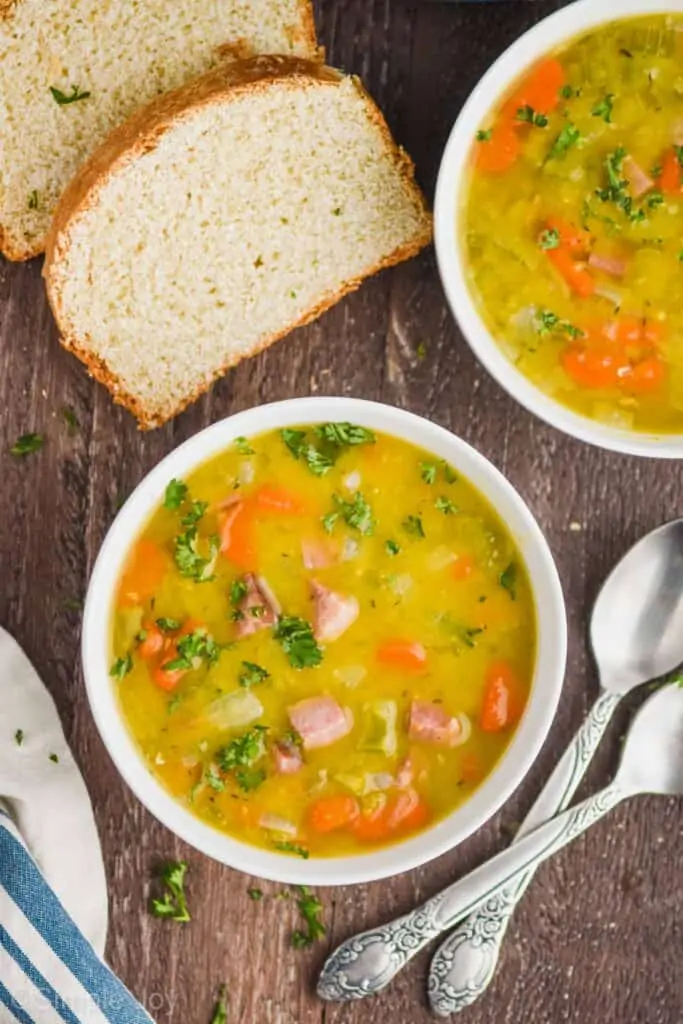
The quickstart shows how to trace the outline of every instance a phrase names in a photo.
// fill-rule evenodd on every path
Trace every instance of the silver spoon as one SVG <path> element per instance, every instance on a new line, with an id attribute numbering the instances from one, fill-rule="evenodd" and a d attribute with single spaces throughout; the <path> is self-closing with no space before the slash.
<path id="1" fill-rule="evenodd" d="M 568 806 L 622 697 L 628 692 L 651 679 L 666 675 L 683 663 L 683 520 L 676 520 L 649 533 L 627 552 L 606 580 L 595 602 L 589 633 L 603 691 L 537 799 L 516 836 L 516 842 Z M 429 1001 L 435 1013 L 444 1016 L 464 1009 L 483 994 L 494 975 L 507 927 L 516 906 L 532 880 L 534 869 L 519 873 L 499 895 L 458 926 L 435 952 L 429 974 Z"/>
<path id="2" fill-rule="evenodd" d="M 631 549 L 606 581 L 595 605 L 590 633 L 601 679 L 603 691 L 538 798 L 518 834 L 517 840 L 568 805 L 622 696 L 637 685 L 670 672 L 683 662 L 683 520 L 677 520 L 650 533 Z M 448 912 L 450 887 L 435 897 L 449 923 L 434 931 L 422 908 L 383 928 L 348 940 L 328 959 L 317 989 L 323 998 L 342 1000 L 361 998 L 382 989 L 412 956 L 459 919 Z M 528 867 L 498 897 L 487 902 L 484 915 L 477 918 L 477 925 L 460 938 L 456 950 L 446 942 L 437 953 L 440 971 L 431 971 L 430 998 L 436 1012 L 446 1014 L 469 1004 L 484 990 L 494 972 L 501 940 L 514 907 L 534 875 Z"/>
<path id="3" fill-rule="evenodd" d="M 446 890 L 447 900 L 442 893 L 427 902 L 419 909 L 421 935 L 432 938 L 486 901 L 495 898 L 519 871 L 535 868 L 597 821 L 622 800 L 643 793 L 683 795 L 683 689 L 674 683 L 660 690 L 649 698 L 635 718 L 629 730 L 619 770 L 613 782 L 600 792 L 543 825 Z M 416 949 L 409 940 L 416 924 L 415 912 L 385 927 L 366 932 L 342 945 L 325 963 L 317 992 L 326 999 L 359 998 L 382 987 L 394 974 L 396 953 L 403 962 L 415 955 Z M 402 921 L 409 925 L 402 930 Z"/>

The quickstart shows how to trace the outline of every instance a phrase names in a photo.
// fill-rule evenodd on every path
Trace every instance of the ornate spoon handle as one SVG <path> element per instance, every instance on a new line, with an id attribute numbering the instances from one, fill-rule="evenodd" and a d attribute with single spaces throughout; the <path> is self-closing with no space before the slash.
<path id="1" fill-rule="evenodd" d="M 493 977 L 507 927 L 517 904 L 532 880 L 535 870 L 534 865 L 511 878 L 509 884 L 458 926 L 437 950 L 432 960 L 429 977 L 429 996 L 431 1007 L 436 1014 L 446 1016 L 464 1009 L 482 995 Z M 514 840 L 518 841 L 568 806 L 620 701 L 620 696 L 603 694 L 597 700 L 529 812 Z"/>
<path id="2" fill-rule="evenodd" d="M 628 794 L 615 782 L 600 793 L 543 825 L 493 859 L 424 904 L 417 910 L 385 926 L 365 932 L 346 941 L 326 961 L 318 983 L 318 993 L 323 999 L 348 1001 L 376 993 L 430 940 L 484 902 L 496 896 L 518 872 L 537 865 L 580 834 Z"/>

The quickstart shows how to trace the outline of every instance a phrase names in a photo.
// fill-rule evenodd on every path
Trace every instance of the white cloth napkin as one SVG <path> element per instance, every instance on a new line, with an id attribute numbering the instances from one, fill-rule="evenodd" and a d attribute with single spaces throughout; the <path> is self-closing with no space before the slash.
<path id="1" fill-rule="evenodd" d="M 9 814 L 46 880 L 82 933 L 101 957 L 104 951 L 108 919 L 107 890 L 100 844 L 87 789 L 66 742 L 54 702 L 21 649 L 9 634 L 0 628 L 0 802 Z"/>

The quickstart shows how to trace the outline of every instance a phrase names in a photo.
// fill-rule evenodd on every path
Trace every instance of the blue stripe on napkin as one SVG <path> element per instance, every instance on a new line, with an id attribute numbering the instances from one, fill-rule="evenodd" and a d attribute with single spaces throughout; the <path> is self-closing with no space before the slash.
<path id="1" fill-rule="evenodd" d="M 0 881 L 19 909 L 89 995 L 110 1024 L 153 1024 L 152 1019 L 98 956 L 71 919 L 22 843 L 15 837 L 11 821 L 0 811 Z M 74 1002 L 74 993 L 57 993 L 44 977 L 38 955 L 34 963 L 31 958 L 31 951 L 19 948 L 11 935 L 12 920 L 4 920 L 0 929 L 0 943 L 26 976 L 28 982 L 39 990 L 68 1024 L 81 1024 L 81 1018 L 75 1016 L 69 1008 Z M 34 1024 L 13 995 L 1 986 L 0 999 L 21 1024 Z M 45 964 L 45 974 L 50 972 Z"/>

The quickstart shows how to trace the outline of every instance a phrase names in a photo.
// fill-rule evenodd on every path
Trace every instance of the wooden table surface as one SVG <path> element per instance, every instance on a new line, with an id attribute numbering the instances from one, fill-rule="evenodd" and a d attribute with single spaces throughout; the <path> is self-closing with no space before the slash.
<path id="1" fill-rule="evenodd" d="M 597 691 L 586 643 L 586 616 L 600 582 L 616 559 L 639 535 L 683 510 L 683 471 L 678 464 L 634 459 L 591 449 L 544 426 L 509 399 L 476 363 L 447 310 L 432 252 L 374 279 L 314 324 L 238 368 L 174 423 L 145 435 L 58 345 L 41 282 L 41 261 L 0 267 L 0 621 L 23 645 L 57 701 L 67 734 L 89 786 L 104 848 L 111 906 L 108 959 L 161 1024 L 206 1024 L 218 983 L 228 984 L 231 1022 L 267 1024 L 419 1024 L 430 1020 L 424 993 L 428 957 L 419 957 L 375 1002 L 326 1007 L 314 995 L 315 975 L 329 949 L 351 933 L 405 911 L 504 846 L 509 825 L 521 818 Z M 292 902 L 273 898 L 283 887 L 265 882 L 260 904 L 246 897 L 251 880 L 190 850 L 150 816 L 121 781 L 104 751 L 86 703 L 79 661 L 79 610 L 95 555 L 120 501 L 169 450 L 212 421 L 258 403 L 313 393 L 347 394 L 382 400 L 428 416 L 468 440 L 504 472 L 532 507 L 556 556 L 568 604 L 571 651 L 566 685 L 552 733 L 532 773 L 500 814 L 460 849 L 402 877 L 362 887 L 322 891 L 329 940 L 304 953 L 288 947 L 296 915 Z M 465 1024 L 613 1024 L 679 1024 L 683 1018 L 683 874 L 679 867 L 683 819 L 678 802 L 654 797 L 624 806 L 542 869 L 512 923 L 498 975 L 485 998 L 462 1017 Z M 431 196 L 446 135 L 466 95 L 490 62 L 528 25 L 560 5 L 559 0 L 481 4 L 402 3 L 398 0 L 319 0 L 318 28 L 331 63 L 361 75 L 416 162 L 420 180 Z M 166 857 L 187 857 L 192 921 L 188 926 L 152 919 L 145 910 L 154 863 Z M 623 717 L 598 755 L 588 782 L 592 788 L 606 781 L 615 764 Z M 46 433 L 45 449 L 21 461 L 7 454 L 8 445 L 27 430 Z M 81 428 L 70 437 L 59 409 L 73 406 Z"/>

